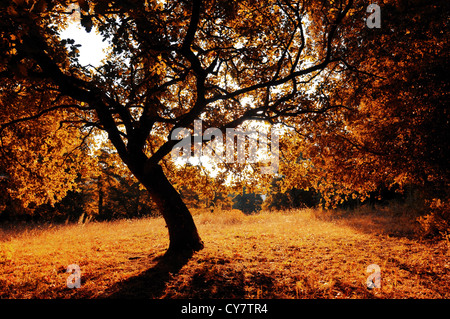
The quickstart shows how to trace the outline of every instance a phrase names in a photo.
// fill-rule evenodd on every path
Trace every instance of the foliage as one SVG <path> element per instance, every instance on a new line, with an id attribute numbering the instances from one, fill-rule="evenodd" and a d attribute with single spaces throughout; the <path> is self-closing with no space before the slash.
<path id="1" fill-rule="evenodd" d="M 232 208 L 241 210 L 244 214 L 249 214 L 257 212 L 261 210 L 261 205 L 263 201 L 260 195 L 258 194 L 245 192 L 245 187 L 242 193 L 243 194 L 237 194 L 233 199 L 233 204 Z"/>
<path id="2" fill-rule="evenodd" d="M 149 198 L 146 191 L 141 187 L 139 182 L 125 169 L 115 153 L 110 153 L 101 148 L 96 157 L 98 164 L 97 170 L 93 171 L 93 174 L 83 180 L 82 194 L 84 202 L 82 211 L 98 220 L 107 220 L 119 218 L 127 218 L 147 216 L 156 214 L 155 204 Z"/>
<path id="3" fill-rule="evenodd" d="M 288 189 L 283 191 L 282 184 L 283 178 L 279 177 L 272 180 L 271 184 L 263 204 L 262 208 L 270 210 L 272 209 L 279 210 L 292 209 L 299 208 L 314 207 L 319 204 L 320 197 L 321 196 L 311 189 L 306 190 L 294 188 Z"/>
<path id="4" fill-rule="evenodd" d="M 0 217 L 0 221 L 30 221 L 41 222 L 45 221 L 60 222 L 75 222 L 85 218 L 97 221 L 158 215 L 154 203 L 148 198 L 147 193 L 131 175 L 114 164 L 119 164 L 114 158 L 114 154 L 110 154 L 100 149 L 97 156 L 92 156 L 98 167 L 89 167 L 89 175 L 78 175 L 74 182 L 77 186 L 77 190 L 69 190 L 63 198 L 53 204 L 45 203 L 37 205 L 33 202 L 30 206 L 24 208 L 18 200 L 14 200 L 7 193 L 3 191 L 5 206 Z"/>
<path id="5" fill-rule="evenodd" d="M 330 85 L 323 87 L 323 91 L 333 92 L 325 102 L 347 106 L 338 113 L 321 114 L 322 120 L 306 122 L 296 118 L 291 121 L 297 125 L 296 133 L 290 133 L 292 145 L 285 154 L 285 173 L 293 186 L 303 187 L 309 184 L 322 193 L 328 202 L 336 204 L 353 197 L 365 198 L 378 189 L 396 187 L 400 192 L 407 185 L 414 185 L 430 198 L 437 196 L 445 197 L 449 184 L 449 170 L 446 157 L 449 152 L 449 145 L 445 133 L 449 131 L 448 108 L 448 82 L 445 78 L 449 51 L 447 38 L 441 27 L 448 25 L 449 2 L 441 1 L 431 4 L 426 1 L 384 1 L 382 12 L 383 26 L 379 29 L 363 28 L 352 37 L 346 37 L 346 45 L 361 55 L 349 55 L 346 64 L 357 72 L 343 74 Z M 303 156 L 300 161 L 296 160 L 299 155 Z"/>
<path id="6" fill-rule="evenodd" d="M 366 199 L 376 189 L 417 185 L 432 198 L 445 198 L 449 187 L 448 144 L 446 134 L 449 130 L 448 111 L 448 40 L 443 30 L 448 29 L 449 4 L 447 0 L 379 1 L 382 11 L 382 28 L 369 29 L 365 24 L 367 0 L 334 1 L 322 0 L 215 1 L 181 0 L 78 1 L 78 23 L 88 32 L 98 32 L 112 46 L 107 58 L 100 67 L 82 66 L 78 60 L 78 45 L 72 39 L 60 39 L 59 33 L 73 18 L 73 11 L 68 12 L 69 0 L 0 1 L 0 129 L 1 145 L 0 174 L 8 177 L 7 196 L 27 207 L 32 203 L 53 205 L 70 191 L 79 189 L 75 182 L 78 176 L 99 176 L 95 143 L 106 138 L 110 144 L 105 148 L 129 170 L 131 175 L 145 187 L 167 222 L 171 239 L 181 232 L 179 243 L 191 236 L 197 249 L 203 248 L 189 212 L 179 195 L 184 185 L 214 203 L 228 186 L 239 192 L 245 187 L 259 193 L 270 184 L 272 176 L 259 175 L 258 164 L 217 163 L 215 177 L 194 164 L 179 168 L 169 154 L 178 141 L 171 139 L 175 129 L 186 128 L 193 132 L 195 119 L 203 120 L 203 129 L 214 127 L 221 129 L 244 127 L 250 122 L 265 123 L 282 127 L 283 140 L 280 144 L 280 172 L 284 177 L 282 192 L 292 189 L 315 189 L 327 204 L 335 206 L 350 198 Z M 102 186 L 119 182 L 110 176 L 104 181 L 96 180 L 100 196 Z M 120 204 L 119 199 L 110 197 L 110 201 Z M 233 179 L 227 175 L 228 170 L 234 172 Z"/>
<path id="7" fill-rule="evenodd" d="M 65 196 L 68 191 L 77 189 L 76 180 L 78 174 L 85 174 L 93 163 L 92 158 L 87 155 L 83 138 L 84 133 L 76 127 L 61 127 L 59 122 L 64 118 L 64 114 L 61 112 L 15 125 L 13 129 L 2 133 L 2 142 L 0 162 L 1 172 L 5 177 L 2 181 L 9 196 L 21 202 L 25 207 L 47 203 L 53 204 Z M 12 110 L 12 114 L 2 112 L 0 121 L 5 120 L 12 115 L 16 116 L 26 111 L 30 111 L 40 106 L 35 105 L 24 95 L 21 99 L 27 99 L 27 104 L 20 105 L 25 102 L 12 100 L 5 94 L 0 98 L 1 108 L 10 110 L 17 105 L 17 109 Z M 21 90 L 21 85 L 17 85 L 17 90 Z"/>
<path id="8" fill-rule="evenodd" d="M 441 199 L 433 199 L 430 206 L 430 211 L 427 215 L 419 217 L 418 221 L 421 227 L 421 232 L 424 237 L 432 238 L 445 239 L 450 240 L 450 206 L 449 201 L 441 201 Z"/>

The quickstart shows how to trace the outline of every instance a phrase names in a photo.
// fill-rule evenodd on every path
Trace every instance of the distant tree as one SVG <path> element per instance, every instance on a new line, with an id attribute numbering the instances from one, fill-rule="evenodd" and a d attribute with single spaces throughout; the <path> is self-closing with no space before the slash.
<path id="1" fill-rule="evenodd" d="M 211 208 L 212 210 L 216 209 L 223 210 L 228 210 L 232 209 L 233 205 L 233 200 L 231 195 L 224 192 L 214 192 L 214 196 L 211 202 L 212 202 Z"/>
<path id="2" fill-rule="evenodd" d="M 283 179 L 282 177 L 275 177 L 272 181 L 265 199 L 263 205 L 263 209 L 274 209 L 278 210 L 300 208 L 310 207 L 314 207 L 318 205 L 320 201 L 320 195 L 312 189 L 307 190 L 294 188 L 284 189 L 282 185 Z"/>
<path id="3" fill-rule="evenodd" d="M 184 187 L 181 187 L 179 191 L 182 198 L 186 205 L 190 208 L 200 208 L 201 204 L 200 202 L 199 195 L 193 190 L 187 187 L 183 186 Z"/>
<path id="4" fill-rule="evenodd" d="M 128 218 L 157 215 L 155 205 L 147 195 L 146 197 L 146 191 L 140 185 L 140 184 L 121 163 L 120 159 L 117 158 L 117 154 L 111 152 L 109 147 L 98 149 L 95 156 L 98 167 L 96 170 L 92 170 L 92 174 L 87 176 L 83 180 L 82 193 L 84 204 L 83 211 L 98 220 L 105 220 L 119 218 Z"/>
<path id="5" fill-rule="evenodd" d="M 250 214 L 255 212 L 259 212 L 261 209 L 261 205 L 263 201 L 261 196 L 259 194 L 251 193 L 245 193 L 245 187 L 242 194 L 240 194 L 236 195 L 233 199 L 233 204 L 232 208 L 241 210 L 242 212 L 246 214 Z"/>

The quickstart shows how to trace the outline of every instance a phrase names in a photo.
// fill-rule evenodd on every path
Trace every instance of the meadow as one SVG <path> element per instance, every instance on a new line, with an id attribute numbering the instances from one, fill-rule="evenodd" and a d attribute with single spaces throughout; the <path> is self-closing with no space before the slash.
<path id="1" fill-rule="evenodd" d="M 449 240 L 429 241 L 417 236 L 417 225 L 406 212 L 374 209 L 352 212 L 330 212 L 312 209 L 273 212 L 245 215 L 239 211 L 194 212 L 194 218 L 201 236 L 205 243 L 205 248 L 191 257 L 168 262 L 162 257 L 168 246 L 167 229 L 162 218 L 149 218 L 63 225 L 17 226 L 0 230 L 0 298 L 288 298 L 450 298 L 450 277 Z M 81 271 L 81 288 L 67 288 L 67 280 L 70 274 L 66 272 L 67 265 L 77 264 Z M 367 267 L 372 264 L 379 265 L 382 286 L 368 290 L 366 281 L 371 272 L 367 272 Z"/>

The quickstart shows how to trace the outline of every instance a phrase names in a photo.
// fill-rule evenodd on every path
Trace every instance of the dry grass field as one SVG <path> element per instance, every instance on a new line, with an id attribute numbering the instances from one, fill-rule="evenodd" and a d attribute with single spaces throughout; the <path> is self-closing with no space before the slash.
<path id="1" fill-rule="evenodd" d="M 330 213 L 309 209 L 283 212 L 266 212 L 247 216 L 238 211 L 208 212 L 195 213 L 194 217 L 206 248 L 188 259 L 168 260 L 161 257 L 168 246 L 167 230 L 162 219 L 158 218 L 30 228 L 24 227 L 0 231 L 0 298 L 257 298 L 450 298 L 450 265 L 448 241 L 428 242 L 415 236 L 415 226 L 405 214 L 379 211 L 356 213 Z M 366 285 L 367 267 L 372 264 L 379 265 L 381 274 L 381 287 L 369 290 Z M 67 265 L 78 264 L 81 270 L 81 288 L 67 288 Z"/>

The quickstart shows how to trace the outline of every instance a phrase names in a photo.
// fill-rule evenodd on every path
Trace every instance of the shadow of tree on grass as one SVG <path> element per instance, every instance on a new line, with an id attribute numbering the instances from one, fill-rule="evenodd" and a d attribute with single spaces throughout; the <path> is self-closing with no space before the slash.
<path id="1" fill-rule="evenodd" d="M 177 276 L 182 268 L 192 259 L 192 253 L 179 256 L 165 255 L 149 260 L 149 264 L 156 262 L 152 267 L 137 275 L 126 280 L 116 283 L 104 292 L 99 298 L 126 299 L 185 298 L 244 298 L 246 285 L 243 272 L 233 268 L 223 267 L 225 263 L 229 263 L 232 261 L 212 258 L 199 259 L 185 271 L 183 271 L 184 276 Z"/>
<path id="2" fill-rule="evenodd" d="M 197 260 L 197 264 L 188 270 L 188 276 L 180 276 L 168 285 L 164 298 L 203 299 L 220 299 L 225 298 L 230 299 L 241 298 L 245 298 L 246 294 L 246 284 L 243 270 L 236 269 L 231 263 L 229 268 L 227 265 L 216 264 L 213 258 L 204 260 L 199 264 L 200 260 Z"/>
<path id="3" fill-rule="evenodd" d="M 153 260 L 158 262 L 152 267 L 136 276 L 130 278 L 124 281 L 117 283 L 100 296 L 100 298 L 112 298 L 135 299 L 141 299 L 158 298 L 163 294 L 166 287 L 166 283 L 171 280 L 174 274 L 178 273 L 183 266 L 186 265 L 192 256 L 192 253 L 188 254 L 180 255 L 165 255 L 154 258 Z"/>

